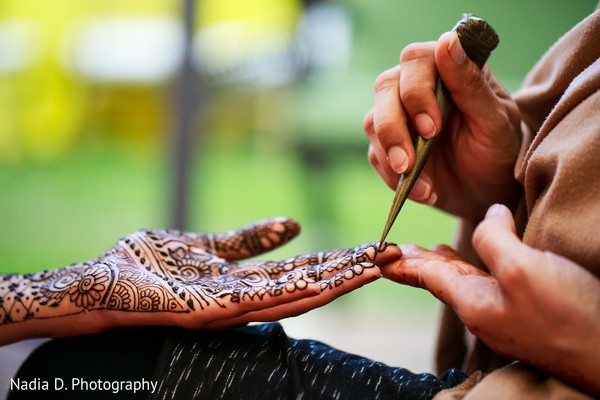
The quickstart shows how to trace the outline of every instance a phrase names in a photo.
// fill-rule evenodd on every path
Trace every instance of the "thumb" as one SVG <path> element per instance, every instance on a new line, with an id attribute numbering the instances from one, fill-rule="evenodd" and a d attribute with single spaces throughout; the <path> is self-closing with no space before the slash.
<path id="1" fill-rule="evenodd" d="M 497 204 L 493 204 L 489 209 L 483 222 L 480 223 L 473 236 L 473 245 L 480 258 L 494 275 L 499 279 L 501 274 L 516 270 L 523 262 L 525 258 L 531 256 L 531 251 L 529 247 L 522 243 L 517 235 L 514 220 L 509 209 L 503 205 Z"/>
<path id="2" fill-rule="evenodd" d="M 439 74 L 456 106 L 467 119 L 472 122 L 489 124 L 489 111 L 499 108 L 499 100 L 486 77 L 485 69 L 481 69 L 468 57 L 461 44 L 456 32 L 446 32 L 439 39 L 436 46 L 435 59 Z"/>

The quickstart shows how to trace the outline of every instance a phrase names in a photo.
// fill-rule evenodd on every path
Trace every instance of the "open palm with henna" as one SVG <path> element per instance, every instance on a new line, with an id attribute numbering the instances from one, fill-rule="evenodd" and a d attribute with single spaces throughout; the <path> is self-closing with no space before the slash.
<path id="1" fill-rule="evenodd" d="M 35 336 L 66 336 L 96 332 L 113 327 L 133 325 L 174 325 L 192 328 L 222 328 L 252 321 L 270 321 L 302 313 L 325 304 L 339 296 L 380 277 L 379 267 L 400 257 L 399 247 L 388 245 L 378 251 L 378 243 L 364 244 L 351 249 L 318 252 L 297 256 L 281 261 L 237 261 L 267 252 L 286 243 L 300 232 L 300 227 L 295 221 L 279 218 L 255 223 L 239 230 L 220 234 L 199 234 L 168 230 L 141 230 L 128 235 L 97 259 L 63 268 L 30 274 L 0 276 L 0 344 Z"/>

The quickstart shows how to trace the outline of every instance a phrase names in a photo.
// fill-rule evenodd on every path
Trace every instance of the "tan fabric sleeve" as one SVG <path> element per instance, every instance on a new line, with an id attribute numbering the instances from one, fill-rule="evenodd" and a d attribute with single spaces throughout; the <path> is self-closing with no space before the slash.
<path id="1" fill-rule="evenodd" d="M 512 364 L 497 370 L 484 377 L 479 373 L 474 374 L 462 384 L 438 393 L 433 400 L 497 400 L 516 399 L 539 400 L 588 400 L 592 398 L 554 377 L 518 362 Z"/>
<path id="2" fill-rule="evenodd" d="M 600 224 L 600 90 L 600 59 L 583 73 L 582 82 L 575 82 L 567 95 L 567 99 L 557 107 L 568 107 L 567 100 L 577 102 L 577 106 L 568 111 L 559 121 L 548 120 L 545 125 L 555 123 L 548 135 L 538 135 L 530 151 L 526 166 L 521 173 L 525 183 L 527 204 L 529 219 L 523 238 L 524 242 L 537 249 L 551 251 L 561 255 L 585 267 L 600 277 L 600 236 L 597 231 Z M 592 92 L 587 96 L 576 96 L 587 91 Z"/>

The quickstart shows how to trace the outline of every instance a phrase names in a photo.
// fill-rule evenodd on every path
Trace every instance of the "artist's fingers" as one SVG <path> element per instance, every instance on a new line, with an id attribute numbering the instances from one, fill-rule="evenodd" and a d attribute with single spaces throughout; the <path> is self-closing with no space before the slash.
<path id="1" fill-rule="evenodd" d="M 444 257 L 449 260 L 455 259 L 456 260 L 463 260 L 463 259 L 458 252 L 449 246 L 441 244 L 434 247 L 433 251 L 439 255 Z"/>
<path id="2" fill-rule="evenodd" d="M 495 204 L 489 208 L 485 218 L 478 226 L 473 236 L 473 245 L 479 256 L 502 286 L 508 289 L 517 285 L 521 287 L 527 283 L 529 279 L 538 277 L 539 272 L 537 269 L 541 263 L 546 262 L 543 253 L 524 244 L 517 235 L 514 220 L 509 209 L 503 205 Z M 506 290 L 506 294 L 514 292 L 513 290 Z"/>
<path id="3" fill-rule="evenodd" d="M 409 197 L 412 200 L 420 203 L 432 206 L 437 202 L 438 197 L 434 187 L 433 182 L 429 175 L 422 171 L 410 192 Z"/>
<path id="4" fill-rule="evenodd" d="M 380 74 L 375 81 L 375 102 L 373 110 L 373 132 L 380 145 L 380 149 L 375 148 L 380 164 L 388 163 L 392 170 L 399 174 L 403 173 L 411 169 L 415 158 L 408 118 L 400 98 L 400 81 L 401 69 L 399 65 Z"/>
<path id="5" fill-rule="evenodd" d="M 285 218 L 280 217 L 254 223 L 237 230 L 224 233 L 214 234 L 192 234 L 198 246 L 199 246 L 214 254 L 227 260 L 233 261 L 262 254 L 285 244 L 299 234 L 301 228 L 298 222 Z"/>
<path id="6" fill-rule="evenodd" d="M 322 306 L 342 295 L 360 287 L 379 278 L 382 275 L 378 267 L 371 263 L 356 264 L 337 272 L 331 276 L 318 282 L 321 291 L 319 295 L 314 296 L 278 305 L 274 307 L 253 311 L 237 317 L 212 322 L 206 325 L 206 328 L 213 329 L 218 329 L 240 325 L 250 322 L 266 322 L 299 315 L 311 310 Z"/>
<path id="7" fill-rule="evenodd" d="M 491 276 L 462 260 L 457 258 L 456 252 L 450 253 L 446 248 L 441 252 L 432 251 L 413 245 L 402 245 L 403 258 L 382 268 L 382 272 L 385 277 L 400 283 L 422 288 L 428 290 L 436 297 L 442 301 L 453 306 L 458 306 L 466 302 L 473 300 L 473 296 L 478 296 L 491 287 L 496 286 L 495 281 Z"/>
<path id="8" fill-rule="evenodd" d="M 445 32 L 438 40 L 435 51 L 435 57 L 437 68 L 444 83 L 457 108 L 463 116 L 464 123 L 470 126 L 469 132 L 478 132 L 477 140 L 489 148 L 514 148 L 514 135 L 508 133 L 514 132 L 514 115 L 519 115 L 516 104 L 507 101 L 511 96 L 497 81 L 487 67 L 481 69 L 467 57 L 455 32 Z"/>
<path id="9" fill-rule="evenodd" d="M 424 137 L 430 138 L 440 131 L 442 123 L 441 113 L 435 96 L 435 92 L 438 74 L 436 68 L 434 54 L 435 42 L 428 42 L 424 43 L 413 43 L 404 48 L 400 57 L 402 72 L 400 79 L 400 93 L 403 105 L 417 132 Z"/>
<path id="10" fill-rule="evenodd" d="M 387 155 L 380 142 L 375 132 L 374 121 L 373 122 L 374 114 L 374 109 L 371 109 L 364 118 L 363 123 L 363 127 L 370 142 L 368 149 L 368 159 L 370 163 L 385 182 L 393 191 L 396 188 L 398 181 L 400 175 L 394 171 L 390 165 Z"/>

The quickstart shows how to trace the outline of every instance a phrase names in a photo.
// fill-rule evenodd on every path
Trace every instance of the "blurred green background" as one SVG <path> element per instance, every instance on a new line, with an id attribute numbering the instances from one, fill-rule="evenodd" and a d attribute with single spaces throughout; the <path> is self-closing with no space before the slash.
<path id="1" fill-rule="evenodd" d="M 562 33 L 593 10 L 596 1 L 567 2 L 556 0 L 459 1 L 345 0 L 324 2 L 288 0 L 197 0 L 194 14 L 193 51 L 197 95 L 194 109 L 192 159 L 185 229 L 209 232 L 230 230 L 260 219 L 281 215 L 295 218 L 303 224 L 302 237 L 267 258 L 281 258 L 308 251 L 351 246 L 379 238 L 393 194 L 379 179 L 366 160 L 367 139 L 362 131 L 362 118 L 372 104 L 373 82 L 378 74 L 396 63 L 401 49 L 412 41 L 433 40 L 452 27 L 465 11 L 486 18 L 501 35 L 501 43 L 488 63 L 507 88 L 514 91 L 532 64 Z M 0 15 L 0 272 L 30 271 L 61 266 L 95 257 L 119 238 L 135 229 L 173 227 L 175 166 L 173 129 L 177 124 L 177 78 L 180 66 L 182 3 L 174 1 L 1 0 Z M 388 238 L 395 242 L 415 242 L 424 246 L 451 242 L 455 221 L 451 216 L 409 203 Z M 409 295 L 415 303 L 433 301 L 423 293 L 405 292 L 393 285 L 383 284 L 364 293 L 369 298 Z"/>

